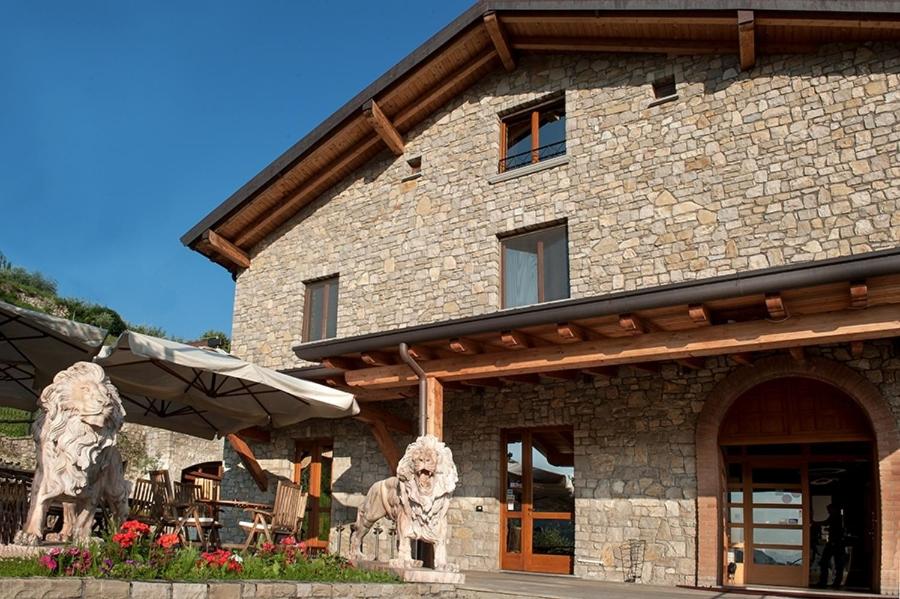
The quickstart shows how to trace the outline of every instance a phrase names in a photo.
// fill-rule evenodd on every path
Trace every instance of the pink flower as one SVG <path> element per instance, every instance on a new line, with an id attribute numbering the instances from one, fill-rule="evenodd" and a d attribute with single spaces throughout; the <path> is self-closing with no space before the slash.
<path id="1" fill-rule="evenodd" d="M 44 567 L 51 572 L 56 570 L 58 565 L 56 560 L 49 554 L 45 554 L 39 558 L 39 564 Z"/>

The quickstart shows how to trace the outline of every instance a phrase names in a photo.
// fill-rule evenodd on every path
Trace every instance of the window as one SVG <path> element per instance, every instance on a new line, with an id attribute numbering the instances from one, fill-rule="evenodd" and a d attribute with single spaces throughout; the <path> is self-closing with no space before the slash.
<path id="1" fill-rule="evenodd" d="M 308 496 L 305 516 L 301 528 L 301 538 L 305 540 L 310 547 L 321 549 L 327 549 L 331 522 L 331 503 L 332 495 L 331 484 L 333 448 L 331 439 L 297 440 L 293 482 L 299 483 Z"/>
<path id="2" fill-rule="evenodd" d="M 334 276 L 326 279 L 306 283 L 306 290 L 304 306 L 304 317 L 303 340 L 309 342 L 334 337 L 336 332 L 338 293 L 338 277 Z"/>
<path id="3" fill-rule="evenodd" d="M 514 307 L 567 298 L 569 297 L 569 278 L 567 232 L 566 225 L 561 225 L 508 237 L 501 239 L 502 247 L 502 295 L 504 308 Z"/>
<path id="4" fill-rule="evenodd" d="M 500 173 L 566 154 L 566 119 L 564 98 L 559 98 L 516 113 L 504 118 L 501 124 L 501 159 L 499 165 Z"/>
<path id="5" fill-rule="evenodd" d="M 656 99 L 661 99 L 671 97 L 676 95 L 676 83 L 674 75 L 669 75 L 655 80 L 652 83 L 653 92 Z"/>

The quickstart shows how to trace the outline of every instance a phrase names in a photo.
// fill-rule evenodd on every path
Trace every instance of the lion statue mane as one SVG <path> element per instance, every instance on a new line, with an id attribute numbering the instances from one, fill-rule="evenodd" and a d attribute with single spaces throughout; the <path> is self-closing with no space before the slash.
<path id="1" fill-rule="evenodd" d="M 434 568 L 440 571 L 457 572 L 458 566 L 447 563 L 447 543 L 449 539 L 449 529 L 447 515 L 451 496 L 458 482 L 458 475 L 451 451 L 445 444 L 432 435 L 423 435 L 409 445 L 397 468 L 397 475 L 377 482 L 370 487 L 365 501 L 358 511 L 350 542 L 354 558 L 360 560 L 365 559 L 362 550 L 363 539 L 375 523 L 382 517 L 388 517 L 396 523 L 399 544 L 398 557 L 390 562 L 392 566 L 404 568 L 421 567 L 421 561 L 411 559 L 411 540 L 422 540 L 434 544 Z"/>
<path id="2" fill-rule="evenodd" d="M 15 542 L 21 544 L 37 544 L 43 539 L 43 524 L 50 504 L 55 501 L 63 502 L 65 518 L 61 540 L 84 540 L 89 539 L 96 509 L 103 502 L 109 507 L 114 518 L 120 521 L 127 515 L 128 486 L 124 478 L 122 458 L 115 444 L 126 414 L 118 393 L 101 366 L 88 362 L 78 362 L 55 375 L 52 383 L 44 389 L 39 399 L 39 413 L 33 425 L 32 433 L 37 447 L 37 464 L 31 492 L 29 512 L 23 529 L 17 533 Z"/>

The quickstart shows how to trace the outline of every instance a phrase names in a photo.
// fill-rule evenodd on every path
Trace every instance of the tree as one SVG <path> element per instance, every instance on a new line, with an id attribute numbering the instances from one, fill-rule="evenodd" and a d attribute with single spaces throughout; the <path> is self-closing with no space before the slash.
<path id="1" fill-rule="evenodd" d="M 219 341 L 217 347 L 227 352 L 231 352 L 231 342 L 229 337 L 224 332 L 215 330 L 208 330 L 201 334 L 201 339 L 215 339 Z"/>

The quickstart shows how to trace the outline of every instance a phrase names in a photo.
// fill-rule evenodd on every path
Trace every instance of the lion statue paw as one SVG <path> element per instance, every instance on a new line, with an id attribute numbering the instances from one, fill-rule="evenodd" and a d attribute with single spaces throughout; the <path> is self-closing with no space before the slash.
<path id="1" fill-rule="evenodd" d="M 435 570 L 437 571 L 455 573 L 459 572 L 459 566 L 456 564 L 447 563 L 439 565 L 435 565 Z"/>
<path id="2" fill-rule="evenodd" d="M 13 544 L 17 545 L 28 546 L 37 546 L 41 544 L 41 539 L 36 535 L 23 531 L 18 531 L 14 537 Z"/>

